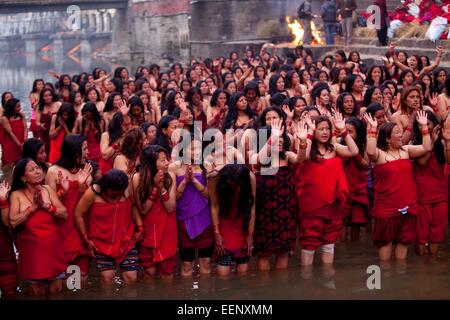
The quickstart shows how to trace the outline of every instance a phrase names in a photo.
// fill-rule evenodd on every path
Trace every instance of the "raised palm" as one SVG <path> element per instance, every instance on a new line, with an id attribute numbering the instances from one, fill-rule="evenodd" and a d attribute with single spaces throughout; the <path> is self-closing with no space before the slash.
<path id="1" fill-rule="evenodd" d="M 92 167 L 90 163 L 87 163 L 81 171 L 79 171 L 78 176 L 78 181 L 79 185 L 82 185 L 86 183 L 87 179 L 91 176 L 92 172 Z"/>
<path id="2" fill-rule="evenodd" d="M 364 116 L 364 118 L 366 122 L 370 128 L 375 129 L 378 127 L 378 123 L 376 119 L 370 114 L 369 113 L 365 113 Z"/>
<path id="3" fill-rule="evenodd" d="M 308 130 L 308 127 L 305 121 L 301 120 L 303 121 L 298 122 L 297 125 L 295 132 L 296 135 L 299 140 L 303 141 L 307 139 Z"/>
<path id="4" fill-rule="evenodd" d="M 335 128 L 339 131 L 343 131 L 345 128 L 345 121 L 341 113 L 337 111 L 336 111 L 334 115 L 333 120 Z"/>
<path id="5" fill-rule="evenodd" d="M 0 199 L 6 199 L 10 190 L 10 186 L 6 180 L 5 180 L 0 183 Z"/>
<path id="6" fill-rule="evenodd" d="M 416 117 L 416 119 L 420 126 L 427 126 L 428 121 L 427 116 L 425 111 L 418 111 Z"/>

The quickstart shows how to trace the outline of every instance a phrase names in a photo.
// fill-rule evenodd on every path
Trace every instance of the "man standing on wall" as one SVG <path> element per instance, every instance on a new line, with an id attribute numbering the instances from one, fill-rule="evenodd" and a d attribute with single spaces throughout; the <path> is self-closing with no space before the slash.
<path id="1" fill-rule="evenodd" d="M 326 44 L 329 45 L 333 45 L 334 43 L 334 35 L 336 27 L 337 19 L 337 10 L 336 5 L 334 0 L 325 0 L 325 1 L 321 8 L 321 14 L 324 24 L 325 31 L 326 37 Z"/>
<path id="2" fill-rule="evenodd" d="M 303 22 L 304 31 L 303 44 L 307 45 L 311 44 L 312 38 L 311 22 L 312 20 L 312 5 L 310 0 L 304 0 L 304 1 L 300 6 L 298 10 L 298 16 Z"/>
<path id="3" fill-rule="evenodd" d="M 349 46 L 352 42 L 353 28 L 353 12 L 357 9 L 357 5 L 355 0 L 338 0 L 338 14 L 340 17 L 344 39 L 344 44 Z"/>

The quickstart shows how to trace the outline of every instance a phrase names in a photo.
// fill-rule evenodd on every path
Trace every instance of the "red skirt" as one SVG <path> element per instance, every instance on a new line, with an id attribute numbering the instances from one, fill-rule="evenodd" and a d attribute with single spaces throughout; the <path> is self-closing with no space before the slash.
<path id="1" fill-rule="evenodd" d="M 384 219 L 380 218 L 374 218 L 374 225 L 373 240 L 375 245 L 380 248 L 389 244 L 390 243 L 396 244 L 398 243 L 402 244 L 407 245 L 416 241 L 416 231 L 417 219 L 416 215 L 406 214 L 408 215 L 400 215 L 393 217 Z"/>
<path id="2" fill-rule="evenodd" d="M 179 248 L 186 249 L 203 249 L 210 248 L 214 246 L 214 235 L 212 225 L 206 228 L 203 232 L 193 239 L 190 238 L 187 232 L 184 221 L 178 221 L 178 244 Z"/>
<path id="3" fill-rule="evenodd" d="M 2 144 L 2 166 L 13 163 L 20 159 L 22 154 L 21 149 L 12 139 L 9 134 L 4 133 Z M 18 119 L 16 120 L 9 120 L 10 125 L 13 133 L 21 144 L 24 142 L 24 134 L 25 128 L 23 124 L 23 119 Z"/>
<path id="4" fill-rule="evenodd" d="M 417 243 L 424 245 L 428 243 L 438 243 L 442 242 L 445 238 L 445 231 L 447 226 L 448 220 L 448 201 L 432 204 L 419 204 L 419 213 L 417 217 Z"/>

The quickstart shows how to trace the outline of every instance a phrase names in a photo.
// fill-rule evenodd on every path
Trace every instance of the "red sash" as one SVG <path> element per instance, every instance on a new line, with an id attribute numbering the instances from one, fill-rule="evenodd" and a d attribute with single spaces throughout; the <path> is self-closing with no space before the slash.
<path id="1" fill-rule="evenodd" d="M 150 248 L 154 248 L 154 262 L 160 262 L 176 254 L 177 250 L 177 230 L 176 211 L 168 213 L 161 200 L 158 198 L 153 204 L 151 208 L 145 216 L 143 216 L 143 223 L 145 231 L 145 236 L 141 245 Z"/>
<path id="2" fill-rule="evenodd" d="M 132 238 L 134 232 L 135 226 L 132 216 L 132 204 L 129 198 L 124 201 L 109 203 L 94 202 L 91 208 L 89 220 L 89 236 L 98 248 L 101 254 L 115 259 L 117 263 L 122 262 L 131 249 L 135 244 Z"/>
<path id="3" fill-rule="evenodd" d="M 10 135 L 5 132 L 2 143 L 2 165 L 13 163 L 21 158 L 21 151 L 20 147 L 15 144 L 12 139 Z M 9 119 L 9 123 L 12 131 L 14 135 L 15 135 L 19 142 L 24 143 L 24 134 L 25 128 L 23 124 L 23 120 L 19 119 L 13 120 Z"/>
<path id="4" fill-rule="evenodd" d="M 433 153 L 427 164 L 423 166 L 416 162 L 414 162 L 414 177 L 418 187 L 417 190 L 418 199 L 419 203 L 436 203 L 446 201 L 448 201 L 448 179 L 445 173 L 445 164 L 440 164 L 437 159 L 434 153 Z"/>
<path id="5" fill-rule="evenodd" d="M 55 277 L 66 271 L 67 265 L 64 254 L 64 250 L 57 223 L 52 215 L 42 209 L 38 209 L 24 224 L 19 227 L 18 238 L 17 242 L 20 256 L 19 263 L 20 273 L 22 278 L 28 280 L 37 280 L 50 279 Z"/>
<path id="6" fill-rule="evenodd" d="M 374 204 L 373 213 L 374 217 L 384 219 L 394 217 L 402 214 L 397 210 L 409 207 L 408 214 L 417 214 L 418 210 L 417 205 L 417 191 L 416 184 L 413 177 L 412 161 L 405 159 L 401 159 L 374 166 L 373 170 L 374 176 Z"/>
<path id="7" fill-rule="evenodd" d="M 335 201 L 339 201 L 340 204 L 344 204 L 347 200 L 349 194 L 347 182 L 341 159 L 338 157 L 327 159 L 323 159 L 316 162 L 310 160 L 306 161 L 300 165 L 298 173 L 300 180 L 297 192 L 299 199 L 299 208 L 301 213 L 313 211 L 328 205 L 332 205 Z"/>
<path id="8" fill-rule="evenodd" d="M 74 214 L 75 208 L 80 198 L 79 191 L 79 185 L 77 181 L 69 181 L 69 189 L 66 194 L 63 203 L 67 210 L 68 215 L 66 220 L 62 221 L 59 225 L 59 229 L 61 233 L 61 236 L 63 243 L 66 260 L 68 262 L 74 261 L 77 257 L 89 254 L 84 246 L 79 232 L 75 224 Z"/>

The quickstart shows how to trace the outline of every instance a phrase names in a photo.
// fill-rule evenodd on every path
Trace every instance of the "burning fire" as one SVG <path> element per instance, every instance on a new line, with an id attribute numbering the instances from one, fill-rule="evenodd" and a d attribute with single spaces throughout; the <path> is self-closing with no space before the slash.
<path id="1" fill-rule="evenodd" d="M 295 37 L 294 41 L 291 43 L 294 45 L 299 45 L 303 43 L 304 29 L 301 23 L 296 19 L 295 18 L 293 22 L 290 17 L 286 17 L 286 21 L 291 32 Z M 311 23 L 311 29 L 313 38 L 312 41 L 312 45 L 321 45 L 325 43 L 321 37 L 320 33 L 313 20 Z"/>

